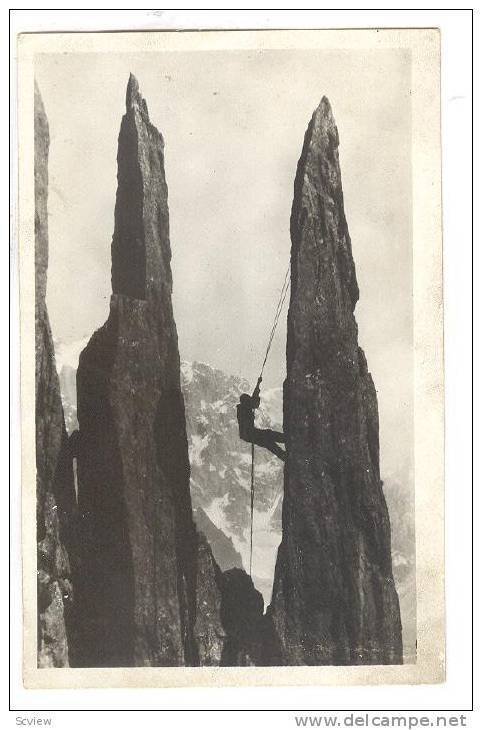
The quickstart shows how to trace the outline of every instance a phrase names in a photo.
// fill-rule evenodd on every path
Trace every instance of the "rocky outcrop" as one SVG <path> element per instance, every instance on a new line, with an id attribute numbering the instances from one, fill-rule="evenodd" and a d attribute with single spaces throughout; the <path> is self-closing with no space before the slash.
<path id="1" fill-rule="evenodd" d="M 73 521 L 75 505 L 72 465 L 69 454 L 53 343 L 46 304 L 48 256 L 48 174 L 49 128 L 39 89 L 35 83 L 34 111 L 35 173 L 35 352 L 36 442 L 37 538 L 38 666 L 43 667 L 66 667 L 72 658 L 72 651 L 70 639 L 75 631 L 75 621 L 72 614 L 73 606 L 71 571 L 75 532 Z"/>
<path id="2" fill-rule="evenodd" d="M 283 512 L 283 535 L 278 554 L 272 600 L 269 616 L 280 643 L 281 663 L 295 665 L 398 663 L 403 659 L 399 604 L 392 573 L 389 517 L 380 479 L 377 396 L 363 351 L 359 348 L 354 310 L 359 294 L 344 208 L 338 153 L 338 134 L 328 99 L 323 98 L 309 124 L 296 176 L 291 222 L 291 297 L 288 317 L 287 374 L 284 390 L 284 428 L 287 439 Z"/>
<path id="3" fill-rule="evenodd" d="M 200 666 L 217 666 L 221 664 L 226 637 L 226 632 L 223 625 L 221 613 L 222 609 L 222 597 L 221 593 L 222 581 L 222 574 L 214 558 L 209 544 L 204 534 L 199 532 L 197 543 L 196 586 L 196 619 L 194 630 Z"/>
<path id="4" fill-rule="evenodd" d="M 227 636 L 223 649 L 223 653 L 221 662 L 223 666 L 255 666 L 263 663 L 264 634 L 264 602 L 261 593 L 254 588 L 253 581 L 243 570 L 234 568 L 223 573 L 221 583 L 222 600 L 221 605 L 221 619 Z"/>
<path id="5" fill-rule="evenodd" d="M 272 631 L 263 614 L 264 602 L 261 593 L 255 588 L 252 580 L 242 568 L 234 568 L 222 572 L 214 559 L 210 546 L 203 534 L 198 533 L 198 548 L 195 634 L 201 666 L 255 666 L 265 664 L 265 655 L 275 656 L 276 646 L 269 642 L 269 652 L 265 651 L 268 641 L 272 642 Z"/>
<path id="6" fill-rule="evenodd" d="M 164 170 L 164 143 L 161 135 L 150 122 L 146 103 L 140 94 L 137 82 L 131 75 L 127 89 L 126 112 L 122 120 L 118 148 L 118 184 L 112 252 L 112 293 L 108 322 L 94 334 L 80 356 L 77 377 L 79 435 L 75 433 L 78 470 L 79 509 L 81 513 L 83 570 L 79 585 L 83 654 L 79 663 L 84 666 L 130 666 L 219 665 L 223 660 L 227 638 L 223 617 L 224 579 L 206 539 L 194 526 L 189 486 L 190 474 L 184 405 L 181 389 L 178 344 L 171 299 L 172 285 L 167 189 Z M 216 547 L 225 555 L 231 547 L 231 559 L 240 560 L 228 538 L 219 533 Z M 200 518 L 211 531 L 217 530 L 204 514 Z"/>
<path id="7" fill-rule="evenodd" d="M 189 487 L 189 466 L 177 336 L 171 300 L 172 285 L 167 188 L 164 170 L 164 141 L 157 129 L 150 123 L 146 102 L 140 94 L 137 82 L 131 74 L 127 88 L 126 106 L 118 141 L 118 183 L 112 251 L 112 293 L 108 321 L 93 336 L 80 356 L 77 380 L 80 445 L 78 474 L 79 482 L 79 506 L 82 515 L 85 569 L 81 589 L 81 600 L 85 612 L 83 626 L 85 651 L 82 664 L 93 666 L 129 666 L 196 665 L 199 660 L 195 639 L 197 539 L 192 517 Z"/>

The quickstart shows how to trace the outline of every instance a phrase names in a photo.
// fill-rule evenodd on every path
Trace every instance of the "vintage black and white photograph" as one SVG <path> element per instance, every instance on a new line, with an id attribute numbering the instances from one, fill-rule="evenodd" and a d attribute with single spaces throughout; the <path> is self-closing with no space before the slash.
<path id="1" fill-rule="evenodd" d="M 23 121 L 31 140 L 30 198 L 23 211 L 32 220 L 30 282 L 32 354 L 28 364 L 34 397 L 30 410 L 32 483 L 22 485 L 34 510 L 25 517 L 28 532 L 26 592 L 32 588 L 27 645 L 35 649 L 34 683 L 51 670 L 98 670 L 156 668 L 216 669 L 243 668 L 243 682 L 258 681 L 260 668 L 344 668 L 346 682 L 373 682 L 422 681 L 422 669 L 440 682 L 444 672 L 443 617 L 442 506 L 443 406 L 434 386 L 416 386 L 428 358 L 415 331 L 432 313 L 417 294 L 417 280 L 427 296 L 437 296 L 438 279 L 425 286 L 420 249 L 435 262 L 440 241 L 416 233 L 426 189 L 417 172 L 421 147 L 437 158 L 436 130 L 421 143 L 417 113 L 438 108 L 438 76 L 427 73 L 439 59 L 435 30 L 314 33 L 293 32 L 283 46 L 276 33 L 134 34 L 123 43 L 98 33 L 29 47 Z M 415 54 L 426 70 L 424 92 L 416 88 Z M 416 458 L 418 445 L 431 451 L 434 467 Z M 416 425 L 421 408 L 432 415 L 425 430 Z M 441 324 L 435 319 L 423 325 L 438 338 Z M 437 231 L 438 214 L 424 209 Z M 430 364 L 435 385 L 441 372 Z"/>

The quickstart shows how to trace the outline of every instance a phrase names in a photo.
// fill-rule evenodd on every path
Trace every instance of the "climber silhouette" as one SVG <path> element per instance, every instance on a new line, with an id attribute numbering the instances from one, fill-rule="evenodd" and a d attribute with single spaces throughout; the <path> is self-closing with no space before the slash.
<path id="1" fill-rule="evenodd" d="M 286 451 L 281 448 L 278 444 L 285 443 L 285 435 L 280 432 L 274 431 L 270 429 L 260 429 L 255 427 L 254 422 L 254 411 L 260 406 L 260 390 L 261 378 L 259 378 L 252 395 L 246 394 L 242 394 L 237 408 L 237 416 L 240 438 L 245 441 L 267 449 L 272 453 L 283 461 L 286 461 Z"/>

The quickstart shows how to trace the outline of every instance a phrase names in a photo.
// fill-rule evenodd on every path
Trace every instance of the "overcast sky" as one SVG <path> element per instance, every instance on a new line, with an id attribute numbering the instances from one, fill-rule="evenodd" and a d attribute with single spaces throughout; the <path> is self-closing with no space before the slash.
<path id="1" fill-rule="evenodd" d="M 93 333 L 107 318 L 110 293 L 110 251 L 115 203 L 117 138 L 125 104 L 125 90 L 130 70 L 137 76 L 152 122 L 164 135 L 170 214 L 174 302 L 181 358 L 206 362 L 254 382 L 261 363 L 279 291 L 289 259 L 289 222 L 295 172 L 309 118 L 323 95 L 329 97 L 339 131 L 341 168 L 346 210 L 360 290 L 360 300 L 356 309 L 360 344 L 365 350 L 379 395 L 382 469 L 387 473 L 404 471 L 411 461 L 412 423 L 412 307 L 410 58 L 406 51 L 355 51 L 180 52 L 141 54 L 50 54 L 37 57 L 36 74 L 50 124 L 49 195 L 49 227 L 50 247 L 48 306 L 54 337 L 70 343 Z M 281 384 L 285 375 L 286 315 L 284 311 L 264 377 L 268 388 Z"/>

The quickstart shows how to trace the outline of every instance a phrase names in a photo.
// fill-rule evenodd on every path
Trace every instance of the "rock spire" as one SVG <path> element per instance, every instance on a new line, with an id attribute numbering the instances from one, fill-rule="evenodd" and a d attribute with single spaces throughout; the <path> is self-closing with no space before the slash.
<path id="1" fill-rule="evenodd" d="M 131 75 L 127 86 L 126 106 L 118 141 L 118 183 L 112 251 L 112 293 L 108 320 L 93 336 L 80 357 L 78 373 L 79 467 L 79 506 L 82 517 L 84 571 L 81 600 L 85 608 L 84 632 L 85 654 L 82 663 L 93 666 L 197 664 L 199 659 L 194 635 L 196 592 L 197 538 L 192 518 L 189 484 L 189 466 L 177 336 L 172 307 L 172 283 L 167 190 L 164 168 L 164 144 L 162 136 L 152 124 L 135 78 Z"/>
<path id="2" fill-rule="evenodd" d="M 328 100 L 324 97 L 309 122 L 296 174 L 291 220 L 291 294 L 288 318 L 287 355 L 287 376 L 284 387 L 284 428 L 287 438 L 288 459 L 285 466 L 282 540 L 278 554 L 270 615 L 279 638 L 282 664 L 381 664 L 402 662 L 402 643 L 399 604 L 392 573 L 389 517 L 380 479 L 377 395 L 364 353 L 359 345 L 354 309 L 359 295 L 349 233 L 345 216 L 338 150 L 338 132 Z"/>

